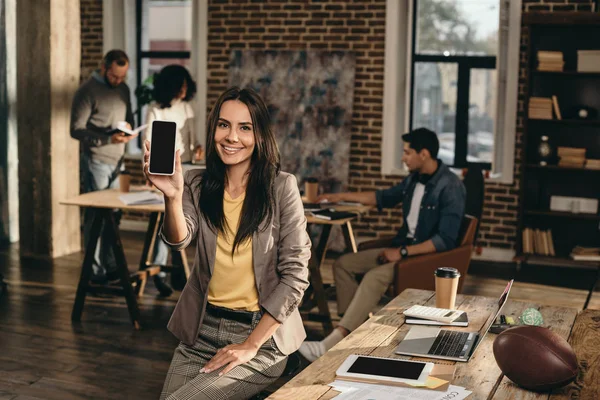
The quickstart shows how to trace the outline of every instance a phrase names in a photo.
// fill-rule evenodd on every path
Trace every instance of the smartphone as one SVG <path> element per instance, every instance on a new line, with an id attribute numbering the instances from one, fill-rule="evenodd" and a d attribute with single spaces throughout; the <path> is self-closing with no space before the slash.
<path id="1" fill-rule="evenodd" d="M 157 175 L 173 175 L 175 167 L 176 138 L 177 124 L 172 121 L 155 120 L 152 124 L 151 142 L 150 146 L 149 163 L 149 173 Z"/>
<path id="2" fill-rule="evenodd" d="M 433 363 L 387 358 L 357 355 L 350 355 L 339 368 L 336 372 L 337 376 L 348 378 L 353 378 L 366 379 L 380 382 L 422 384 L 430 374 L 433 368 Z"/>

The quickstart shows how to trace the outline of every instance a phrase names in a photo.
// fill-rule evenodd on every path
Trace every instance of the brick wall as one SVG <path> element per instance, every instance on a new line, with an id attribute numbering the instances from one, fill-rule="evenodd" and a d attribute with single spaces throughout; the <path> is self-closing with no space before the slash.
<path id="1" fill-rule="evenodd" d="M 81 81 L 87 79 L 93 70 L 97 69 L 103 56 L 103 29 L 102 20 L 103 16 L 102 9 L 102 0 L 80 0 L 81 24 Z"/>
<path id="2" fill-rule="evenodd" d="M 343 50 L 352 51 L 356 54 L 356 80 L 354 92 L 354 107 L 352 119 L 351 158 L 349 184 L 351 190 L 367 190 L 382 186 L 390 186 L 398 180 L 380 176 L 381 154 L 382 106 L 384 77 L 385 17 L 385 0 L 329 1 L 268 1 L 264 2 L 227 0 L 210 0 L 209 4 L 208 65 L 208 105 L 212 105 L 220 93 L 227 88 L 229 55 L 232 49 L 320 50 L 327 51 Z M 356 224 L 357 234 L 372 237 L 378 233 L 392 233 L 398 226 L 395 222 L 400 221 L 400 212 L 395 210 L 384 213 L 371 213 Z"/>
<path id="3" fill-rule="evenodd" d="M 371 190 L 396 184 L 401 178 L 381 175 L 381 143 L 385 32 L 385 0 L 358 0 L 350 2 L 333 0 L 313 1 L 297 0 L 293 1 L 211 0 L 209 4 L 208 69 L 208 105 L 213 104 L 220 92 L 227 88 L 229 54 L 232 49 L 270 49 L 287 50 L 308 49 L 331 50 L 347 50 L 356 52 L 356 78 L 352 130 L 349 185 L 350 190 Z M 521 152 L 520 148 L 523 125 L 523 105 L 525 68 L 526 64 L 524 47 L 528 39 L 528 32 L 523 28 L 520 74 L 515 159 L 515 185 L 487 183 L 485 189 L 485 205 L 480 232 L 479 242 L 483 247 L 515 248 Z M 356 233 L 361 236 L 376 236 L 395 233 L 401 220 L 401 209 L 397 208 L 381 213 L 373 212 L 363 217 L 355 225 Z M 523 0 L 523 11 L 592 11 L 592 0 Z"/>
<path id="4" fill-rule="evenodd" d="M 356 55 L 356 76 L 352 130 L 349 186 L 351 190 L 372 190 L 393 185 L 400 181 L 399 177 L 381 175 L 381 143 L 385 33 L 385 0 L 356 0 L 351 2 L 340 0 L 209 0 L 208 73 L 208 105 L 212 105 L 218 96 L 228 85 L 228 67 L 230 51 L 234 49 L 266 49 L 289 50 L 305 49 L 354 51 Z M 527 61 L 524 49 L 528 39 L 527 27 L 523 27 L 518 106 L 515 159 L 515 185 L 487 183 L 485 189 L 485 205 L 480 232 L 479 242 L 483 247 L 510 248 L 515 247 L 522 136 L 524 88 Z M 82 24 L 82 78 L 87 77 L 102 58 L 102 0 L 81 0 Z M 380 213 L 374 212 L 362 217 L 354 226 L 358 236 L 376 236 L 395 233 L 402 215 L 400 207 Z M 593 0 L 523 0 L 523 11 L 592 11 Z M 130 162 L 128 168 L 135 169 L 136 163 Z"/>

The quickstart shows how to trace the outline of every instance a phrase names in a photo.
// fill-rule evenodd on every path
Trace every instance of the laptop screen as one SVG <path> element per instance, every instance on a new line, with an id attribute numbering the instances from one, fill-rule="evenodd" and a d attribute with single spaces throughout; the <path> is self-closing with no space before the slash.
<path id="1" fill-rule="evenodd" d="M 489 330 L 494 322 L 497 318 L 506 302 L 514 280 L 510 280 L 507 285 L 499 299 L 494 309 L 490 315 L 493 318 L 489 318 L 479 331 L 479 338 L 477 342 L 475 347 L 477 347 L 482 340 L 485 335 Z"/>

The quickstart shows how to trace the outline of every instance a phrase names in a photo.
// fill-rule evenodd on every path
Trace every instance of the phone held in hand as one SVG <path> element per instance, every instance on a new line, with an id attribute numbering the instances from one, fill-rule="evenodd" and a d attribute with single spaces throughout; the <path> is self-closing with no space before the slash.
<path id="1" fill-rule="evenodd" d="M 152 124 L 151 142 L 150 146 L 149 163 L 149 173 L 157 175 L 173 175 L 175 168 L 176 136 L 177 126 L 175 122 L 169 121 L 155 120 Z"/>

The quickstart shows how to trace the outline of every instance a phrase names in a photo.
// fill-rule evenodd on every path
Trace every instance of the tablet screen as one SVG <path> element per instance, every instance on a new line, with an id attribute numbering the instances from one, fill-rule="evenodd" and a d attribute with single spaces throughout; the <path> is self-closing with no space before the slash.
<path id="1" fill-rule="evenodd" d="M 358 357 L 348 370 L 348 372 L 353 373 L 373 375 L 416 380 L 418 379 L 425 366 L 425 363 L 409 362 L 401 360 L 382 359 L 363 357 Z"/>

